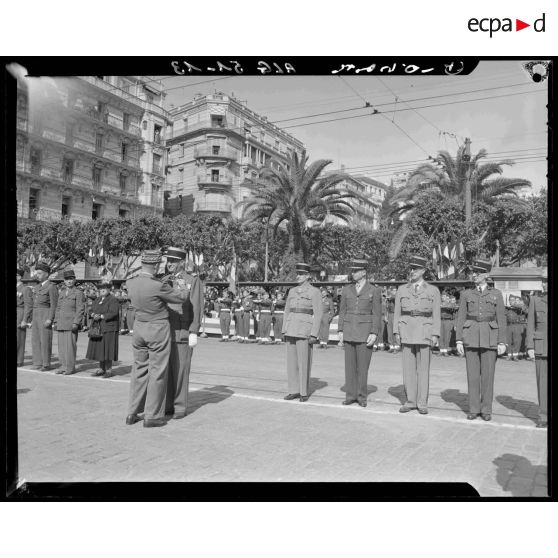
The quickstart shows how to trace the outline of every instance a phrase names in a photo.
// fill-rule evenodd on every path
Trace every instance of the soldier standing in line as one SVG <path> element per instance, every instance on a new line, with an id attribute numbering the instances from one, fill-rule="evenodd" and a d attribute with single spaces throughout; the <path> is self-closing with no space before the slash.
<path id="1" fill-rule="evenodd" d="M 491 262 L 479 259 L 474 262 L 471 279 L 475 284 L 475 288 L 462 292 L 456 325 L 456 339 L 458 354 L 465 354 L 469 397 L 469 407 L 468 420 L 474 420 L 480 415 L 486 421 L 491 421 L 496 358 L 506 352 L 506 328 L 505 307 L 501 291 L 488 288 L 487 281 L 491 267 Z"/>
<path id="2" fill-rule="evenodd" d="M 311 373 L 313 344 L 318 343 L 318 336 L 322 315 L 322 305 L 320 291 L 310 284 L 310 266 L 305 263 L 296 263 L 297 286 L 290 289 L 286 302 L 282 332 L 285 336 L 287 347 L 287 369 L 289 394 L 283 398 L 290 401 L 299 397 L 301 402 L 307 401 L 309 397 L 309 382 Z"/>
<path id="3" fill-rule="evenodd" d="M 17 268 L 16 290 L 17 292 L 17 367 L 23 366 L 27 328 L 32 323 L 33 293 L 30 287 L 24 285 L 22 281 L 25 271 L 21 268 Z"/>
<path id="4" fill-rule="evenodd" d="M 393 330 L 396 344 L 402 344 L 403 377 L 407 401 L 400 409 L 400 413 L 406 413 L 417 408 L 420 414 L 428 414 L 427 406 L 429 387 L 429 372 L 432 346 L 437 346 L 440 334 L 440 294 L 439 289 L 425 282 L 423 278 L 426 269 L 427 259 L 419 256 L 412 256 L 410 262 L 410 282 L 400 286 L 396 292 Z"/>
<path id="5" fill-rule="evenodd" d="M 441 319 L 440 342 L 439 344 L 440 348 L 440 356 L 445 357 L 449 357 L 448 353 L 449 349 L 452 330 L 454 326 L 454 316 L 453 307 L 450 301 L 450 297 L 445 290 L 441 295 Z"/>
<path id="6" fill-rule="evenodd" d="M 251 318 L 254 311 L 255 306 L 253 300 L 251 292 L 245 290 L 245 295 L 242 300 L 242 309 L 243 311 L 241 316 L 243 337 L 243 342 L 250 342 L 250 330 Z M 257 325 L 254 320 L 254 334 L 258 333 L 257 332 Z"/>
<path id="7" fill-rule="evenodd" d="M 159 427 L 166 425 L 165 414 L 168 369 L 171 346 L 171 330 L 169 320 L 168 303 L 181 304 L 188 299 L 188 291 L 180 286 L 181 280 L 177 280 L 179 291 L 154 277 L 161 260 L 160 250 L 145 250 L 141 256 L 142 269 L 139 274 L 128 282 L 128 290 L 132 305 L 137 309 L 136 313 L 132 343 L 134 359 L 131 378 L 128 411 L 126 424 L 131 425 L 143 419 L 137 415 L 144 412 L 144 427 Z"/>
<path id="8" fill-rule="evenodd" d="M 285 305 L 284 293 L 281 291 L 277 291 L 276 298 L 273 304 L 273 323 L 274 339 L 276 344 L 282 344 L 284 339 L 283 338 L 282 327 L 283 329 L 283 321 Z"/>
<path id="9" fill-rule="evenodd" d="M 548 399 L 548 342 L 547 338 L 548 308 L 548 299 L 547 295 L 548 283 L 547 270 L 545 267 L 542 272 L 542 293 L 538 296 L 532 296 L 530 302 L 528 312 L 526 338 L 526 345 L 529 358 L 535 360 L 537 388 L 539 405 L 539 417 L 536 426 L 539 428 L 546 428 L 548 423 L 547 413 Z"/>
<path id="10" fill-rule="evenodd" d="M 521 338 L 522 328 L 520 322 L 520 312 L 518 311 L 517 300 L 516 296 L 510 294 L 508 298 L 508 304 L 505 309 L 507 331 L 506 338 L 508 351 L 507 356 L 507 360 L 518 361 L 519 352 L 521 345 Z"/>
<path id="11" fill-rule="evenodd" d="M 368 373 L 374 345 L 379 333 L 382 320 L 381 295 L 381 289 L 370 284 L 367 280 L 366 274 L 367 260 L 363 258 L 353 260 L 351 267 L 354 283 L 343 287 L 341 294 L 338 331 L 344 346 L 345 358 L 345 377 L 346 397 L 342 405 L 350 405 L 356 402 L 362 407 L 367 407 L 367 385 Z"/>
<path id="12" fill-rule="evenodd" d="M 260 339 L 259 344 L 270 344 L 271 342 L 270 334 L 271 330 L 272 320 L 273 302 L 265 289 L 259 300 L 258 307 L 259 312 L 258 327 L 258 335 Z"/>
<path id="13" fill-rule="evenodd" d="M 75 366 L 77 347 L 78 332 L 84 316 L 85 308 L 85 297 L 82 291 L 75 286 L 75 274 L 73 270 L 64 271 L 64 287 L 60 290 L 58 298 L 55 317 L 54 324 L 58 333 L 58 339 L 59 369 L 55 372 L 58 374 L 70 375 L 75 373 Z"/>
<path id="14" fill-rule="evenodd" d="M 320 341 L 319 348 L 327 349 L 328 345 L 330 329 L 330 325 L 334 315 L 334 309 L 333 302 L 326 288 L 322 287 L 321 291 L 322 303 L 322 312 L 323 312 L 318 336 Z"/>
<path id="15" fill-rule="evenodd" d="M 235 334 L 233 340 L 239 342 L 243 342 L 242 327 L 242 300 L 239 294 L 239 296 L 233 298 L 232 302 L 231 311 L 234 317 L 235 329 Z"/>
<path id="16" fill-rule="evenodd" d="M 231 310 L 233 302 L 232 297 L 232 293 L 224 289 L 221 297 L 216 300 L 217 304 L 216 309 L 219 315 L 221 333 L 222 335 L 220 342 L 226 342 L 230 341 Z"/>
<path id="17" fill-rule="evenodd" d="M 33 366 L 43 371 L 47 371 L 51 369 L 52 348 L 52 338 L 53 334 L 52 325 L 54 321 L 58 297 L 58 288 L 48 279 L 51 272 L 50 266 L 43 262 L 39 262 L 35 268 L 35 275 L 40 283 L 35 289 L 33 297 L 32 345 L 33 353 Z"/>
<path id="18" fill-rule="evenodd" d="M 186 252 L 179 248 L 170 247 L 167 251 L 167 272 L 171 274 L 166 276 L 163 281 L 172 287 L 184 290 L 189 294 L 188 299 L 180 303 L 169 302 L 168 306 L 171 341 L 165 415 L 172 415 L 174 419 L 180 419 L 186 417 L 189 382 L 189 378 L 194 347 L 197 345 L 197 334 L 199 330 L 204 306 L 203 286 L 199 277 L 195 277 L 180 268 L 186 260 Z"/>

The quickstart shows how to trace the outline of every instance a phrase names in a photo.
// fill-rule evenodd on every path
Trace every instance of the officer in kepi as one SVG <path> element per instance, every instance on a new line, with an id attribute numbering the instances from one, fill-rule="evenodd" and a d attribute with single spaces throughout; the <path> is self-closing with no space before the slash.
<path id="1" fill-rule="evenodd" d="M 495 368 L 497 356 L 506 353 L 506 321 L 504 300 L 500 290 L 488 288 L 487 281 L 492 266 L 488 260 L 478 259 L 473 263 L 471 278 L 476 287 L 462 292 L 456 322 L 456 341 L 458 354 L 465 355 L 467 373 L 469 404 L 468 420 L 474 420 L 480 415 L 486 422 L 492 419 L 492 409 Z"/>
<path id="2" fill-rule="evenodd" d="M 339 338 L 343 343 L 345 356 L 345 378 L 346 398 L 343 404 L 350 405 L 356 402 L 362 407 L 367 407 L 367 386 L 368 372 L 373 351 L 373 346 L 378 336 L 382 322 L 382 312 L 381 289 L 370 284 L 367 280 L 366 274 L 367 262 L 365 258 L 353 259 L 351 269 L 354 283 L 344 287 L 341 293 L 338 328 Z"/>
<path id="3" fill-rule="evenodd" d="M 63 272 L 64 283 L 64 287 L 60 290 L 56 309 L 55 322 L 55 326 L 58 333 L 58 349 L 60 364 L 56 374 L 70 375 L 75 373 L 75 367 L 77 347 L 78 332 L 84 317 L 85 305 L 85 296 L 83 292 L 75 286 L 76 277 L 73 270 L 68 270 Z"/>
<path id="4" fill-rule="evenodd" d="M 429 387 L 429 372 L 431 356 L 431 348 L 438 345 L 441 325 L 440 309 L 441 301 L 439 289 L 423 281 L 428 259 L 418 256 L 411 256 L 410 267 L 409 283 L 400 286 L 396 292 L 393 324 L 395 343 L 402 346 L 403 377 L 407 401 L 400 409 L 400 413 L 406 413 L 416 408 L 420 414 L 428 414 L 427 406 Z"/>
<path id="5" fill-rule="evenodd" d="M 185 271 L 186 252 L 179 248 L 169 247 L 166 254 L 167 262 L 167 274 L 162 281 L 174 288 L 185 289 L 189 295 L 187 300 L 181 303 L 169 303 L 169 319 L 171 331 L 171 341 L 165 415 L 178 419 L 185 418 L 187 411 L 187 407 L 189 380 L 193 350 L 197 343 L 197 334 L 200 328 L 204 305 L 203 290 L 200 279 L 191 275 Z"/>
<path id="6" fill-rule="evenodd" d="M 310 284 L 310 266 L 305 263 L 296 263 L 297 286 L 290 289 L 286 302 L 282 332 L 285 336 L 287 347 L 287 354 L 288 394 L 284 399 L 291 400 L 299 398 L 302 403 L 309 399 L 309 383 L 311 372 L 313 345 L 318 343 L 318 334 L 320 327 L 322 315 L 322 303 L 320 291 Z"/>
<path id="7" fill-rule="evenodd" d="M 547 293 L 548 283 L 547 270 L 545 267 L 542 272 L 542 293 L 538 296 L 532 296 L 530 301 L 527 322 L 526 345 L 529 358 L 535 360 L 537 388 L 539 404 L 539 416 L 536 426 L 539 428 L 546 428 L 548 419 L 547 416 L 548 394 L 547 388 L 548 382 L 548 351 L 547 330 L 548 302 Z"/>

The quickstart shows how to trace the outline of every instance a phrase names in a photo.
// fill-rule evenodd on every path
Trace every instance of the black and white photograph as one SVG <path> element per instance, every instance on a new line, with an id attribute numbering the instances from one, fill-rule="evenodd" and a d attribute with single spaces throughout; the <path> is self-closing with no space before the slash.
<path id="1" fill-rule="evenodd" d="M 392 63 L 331 62 L 328 71 L 298 72 L 296 60 L 223 57 L 169 59 L 158 75 L 124 75 L 126 64 L 110 75 L 71 75 L 31 71 L 16 57 L 5 66 L 14 92 L 14 198 L 10 207 L 17 249 L 17 290 L 17 468 L 17 483 L 163 482 L 168 483 L 448 483 L 447 496 L 459 485 L 484 498 L 548 498 L 549 398 L 548 383 L 548 102 L 552 65 L 548 59 L 486 59 L 432 58 L 433 65 L 394 58 Z"/>

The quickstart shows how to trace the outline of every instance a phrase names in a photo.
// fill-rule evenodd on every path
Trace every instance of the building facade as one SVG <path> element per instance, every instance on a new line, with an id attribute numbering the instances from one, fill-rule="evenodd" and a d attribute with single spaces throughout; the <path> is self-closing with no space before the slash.
<path id="1" fill-rule="evenodd" d="M 118 77 L 96 76 L 83 77 L 29 79 L 27 86 L 18 84 L 17 101 L 16 170 L 17 211 L 20 218 L 47 220 L 65 218 L 84 221 L 104 217 L 135 217 L 147 214 L 162 214 L 163 206 L 162 192 L 164 188 L 164 162 L 160 172 L 146 172 L 158 170 L 148 165 L 146 154 L 156 150 L 148 141 L 145 123 L 155 119 L 156 109 L 151 110 L 152 102 L 123 89 Z M 136 82 L 150 79 L 141 77 Z M 162 149 L 162 162 L 166 153 Z"/>
<path id="2" fill-rule="evenodd" d="M 169 111 L 172 122 L 172 129 L 169 133 L 167 143 L 169 153 L 166 196 L 171 206 L 174 199 L 186 197 L 193 199 L 193 204 L 181 204 L 181 207 L 191 207 L 192 212 L 240 217 L 241 211 L 237 204 L 248 197 L 251 193 L 246 183 L 257 178 L 259 169 L 266 165 L 288 164 L 290 154 L 294 151 L 300 154 L 304 147 L 302 143 L 248 108 L 232 96 L 217 93 L 208 95 L 196 95 L 192 101 Z"/>

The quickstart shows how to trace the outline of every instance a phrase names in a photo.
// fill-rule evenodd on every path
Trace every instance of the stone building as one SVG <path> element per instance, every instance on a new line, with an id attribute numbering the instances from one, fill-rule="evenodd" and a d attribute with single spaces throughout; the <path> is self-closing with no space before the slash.
<path id="1" fill-rule="evenodd" d="M 150 77 L 132 78 L 131 82 L 137 89 L 133 92 L 126 91 L 118 81 L 125 78 L 98 76 L 84 76 L 68 78 L 30 78 L 27 86 L 18 84 L 17 98 L 16 171 L 17 213 L 20 218 L 48 220 L 64 217 L 76 220 L 87 220 L 102 217 L 134 217 L 146 214 L 162 214 L 163 202 L 165 152 L 163 147 L 150 140 L 149 136 L 151 123 L 168 121 L 160 107 L 149 99 L 145 82 Z M 155 153 L 160 153 L 159 164 L 154 167 L 152 159 Z M 142 93 L 138 96 L 138 89 L 143 87 Z"/>
<path id="2" fill-rule="evenodd" d="M 217 93 L 208 95 L 196 95 L 192 101 L 169 111 L 172 122 L 172 131 L 168 136 L 167 144 L 169 155 L 167 180 L 168 188 L 166 194 L 168 205 L 190 208 L 195 213 L 207 213 L 226 216 L 241 216 L 237 203 L 249 196 L 250 190 L 245 186 L 246 182 L 257 177 L 259 169 L 265 165 L 288 164 L 288 156 L 294 151 L 301 153 L 304 147 L 302 143 L 245 106 L 231 95 Z M 192 196 L 193 204 L 172 203 L 177 198 Z"/>

